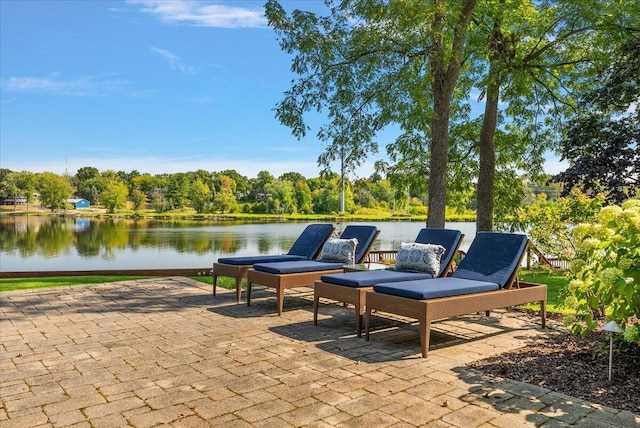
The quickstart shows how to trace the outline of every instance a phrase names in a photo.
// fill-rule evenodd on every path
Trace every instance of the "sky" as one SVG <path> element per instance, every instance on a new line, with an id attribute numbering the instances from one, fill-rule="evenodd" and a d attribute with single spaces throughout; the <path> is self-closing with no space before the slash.
<path id="1" fill-rule="evenodd" d="M 79 168 L 87 166 L 108 170 L 156 174 L 203 170 L 214 171 L 233 169 L 252 179 L 263 169 L 276 176 L 293 170 L 309 178 L 319 176 L 317 161 L 325 146 L 314 136 L 322 118 L 311 119 L 312 131 L 299 141 L 275 117 L 274 108 L 295 77 L 290 70 L 291 57 L 280 50 L 275 34 L 268 26 L 263 11 L 264 1 L 196 1 L 0 0 L 0 167 L 16 171 L 68 173 L 74 175 Z M 356 177 L 368 177 L 373 171 L 373 163 L 383 157 L 384 147 L 397 136 L 393 131 L 386 131 L 377 138 L 382 153 L 372 155 L 362 167 L 351 173 Z M 323 4 L 318 0 L 280 1 L 286 9 L 323 10 Z M 546 173 L 560 172 L 565 166 L 552 157 L 545 166 Z"/>

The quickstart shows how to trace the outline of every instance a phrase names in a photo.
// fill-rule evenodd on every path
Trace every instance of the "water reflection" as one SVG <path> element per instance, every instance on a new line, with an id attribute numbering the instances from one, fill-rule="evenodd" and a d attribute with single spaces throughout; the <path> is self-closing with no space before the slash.
<path id="1" fill-rule="evenodd" d="M 218 257 L 232 255 L 243 256 L 248 255 L 285 253 L 308 223 L 270 223 L 266 224 L 220 223 L 200 221 L 169 221 L 151 220 L 70 218 L 50 216 L 2 216 L 0 220 L 0 271 L 75 270 L 113 269 L 201 268 L 210 266 Z M 419 222 L 386 222 L 374 224 L 382 230 L 375 248 L 396 249 L 400 242 L 412 241 L 423 224 Z M 446 226 L 462 230 L 466 237 L 465 241 L 470 242 L 474 234 L 474 225 L 470 223 L 454 223 Z"/>

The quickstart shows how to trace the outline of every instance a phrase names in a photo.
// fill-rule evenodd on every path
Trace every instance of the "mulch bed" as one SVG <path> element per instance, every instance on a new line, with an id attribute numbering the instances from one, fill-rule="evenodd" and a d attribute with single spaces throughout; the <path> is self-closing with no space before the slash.
<path id="1" fill-rule="evenodd" d="M 585 338 L 574 336 L 567 332 L 562 332 L 544 339 L 529 342 L 525 347 L 472 363 L 469 366 L 493 376 L 511 379 L 542 387 L 574 397 L 620 410 L 626 410 L 640 415 L 640 347 L 619 348 L 614 345 L 612 384 L 608 383 L 609 357 L 609 336 L 602 332 L 591 333 Z"/>

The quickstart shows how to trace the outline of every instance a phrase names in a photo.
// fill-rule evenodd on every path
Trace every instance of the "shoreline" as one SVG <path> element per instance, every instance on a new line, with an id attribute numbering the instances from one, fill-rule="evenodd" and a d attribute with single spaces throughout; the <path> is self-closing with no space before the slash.
<path id="1" fill-rule="evenodd" d="M 147 211 L 140 213 L 127 212 L 111 213 L 89 210 L 66 210 L 62 212 L 40 211 L 17 211 L 0 209 L 0 217 L 21 217 L 25 216 L 44 217 L 79 218 L 114 219 L 139 220 L 159 220 L 163 221 L 174 220 L 224 222 L 253 222 L 258 223 L 281 222 L 317 222 L 374 221 L 399 221 L 426 222 L 426 215 L 388 214 L 383 213 L 367 214 L 288 214 L 284 215 L 272 214 L 231 213 L 227 214 L 200 214 L 189 212 L 158 213 Z M 445 221 L 450 222 L 475 222 L 476 218 L 475 214 L 447 214 Z"/>

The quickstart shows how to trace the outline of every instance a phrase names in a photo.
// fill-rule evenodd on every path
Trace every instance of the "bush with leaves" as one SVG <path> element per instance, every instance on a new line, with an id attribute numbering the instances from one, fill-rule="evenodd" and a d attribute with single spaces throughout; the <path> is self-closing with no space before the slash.
<path id="1" fill-rule="evenodd" d="M 507 229 L 511 231 L 526 231 L 534 247 L 548 257 L 566 261 L 573 260 L 576 256 L 577 251 L 572 232 L 573 228 L 578 224 L 592 221 L 604 204 L 604 197 L 600 195 L 589 197 L 577 189 L 573 189 L 569 196 L 560 198 L 556 200 L 549 200 L 544 193 L 540 194 L 532 201 L 526 205 L 514 211 L 512 215 L 505 224 L 498 226 L 502 229 Z"/>
<path id="2" fill-rule="evenodd" d="M 601 320 L 614 320 L 625 328 L 625 340 L 640 343 L 640 325 L 638 321 L 640 314 L 640 199 L 629 199 L 620 206 L 614 205 L 602 208 L 594 222 L 578 224 L 572 232 L 577 246 L 577 258 L 571 263 L 571 279 L 568 286 L 568 296 L 565 301 L 566 306 L 575 310 L 576 315 L 565 318 L 565 324 L 571 325 L 574 333 L 583 335 L 595 329 Z"/>

